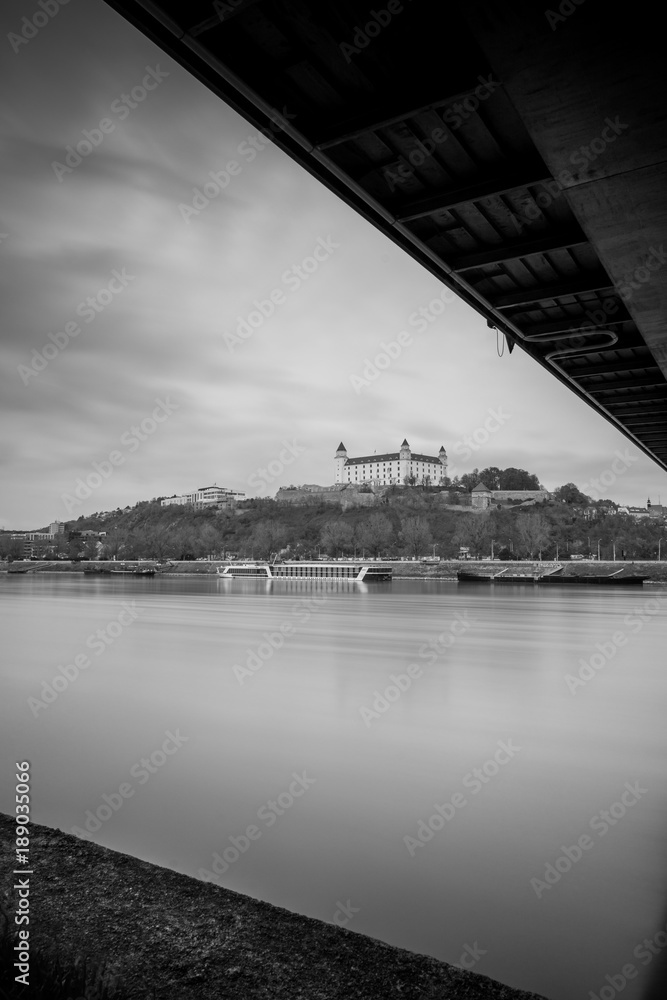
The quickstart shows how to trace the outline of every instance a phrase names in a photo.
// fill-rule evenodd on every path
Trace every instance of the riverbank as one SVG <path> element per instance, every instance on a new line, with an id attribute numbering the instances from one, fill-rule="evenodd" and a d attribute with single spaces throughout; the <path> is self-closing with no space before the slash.
<path id="1" fill-rule="evenodd" d="M 425 578 L 456 580 L 457 571 L 463 569 L 486 573 L 497 572 L 504 568 L 509 574 L 542 574 L 559 565 L 553 562 L 533 560 L 529 561 L 496 562 L 468 560 L 444 560 L 437 563 L 423 563 L 419 561 L 399 561 L 385 560 L 393 569 L 394 578 Z M 645 576 L 648 584 L 667 585 L 667 560 L 634 562 L 583 560 L 572 562 L 563 562 L 564 575 L 573 576 L 596 574 L 605 575 L 623 569 L 625 574 L 630 573 Z M 112 566 L 118 568 L 119 564 L 107 562 L 80 562 L 58 561 L 44 562 L 16 561 L 10 564 L 0 563 L 0 571 L 5 573 L 66 572 L 83 573 L 85 569 L 108 569 Z M 218 560 L 171 562 L 157 568 L 156 575 L 215 575 L 218 566 L 227 564 Z M 123 562 L 129 567 L 152 568 L 159 565 L 148 561 L 128 561 Z"/>
<path id="2" fill-rule="evenodd" d="M 541 1000 L 536 994 L 513 989 L 487 978 L 427 957 L 396 948 L 359 934 L 136 859 L 42 825 L 31 824 L 30 944 L 33 955 L 55 940 L 59 956 L 82 955 L 93 961 L 102 961 L 117 974 L 123 993 L 161 1000 L 178 996 L 179 1000 L 346 1000 Z M 7 911 L 15 909 L 14 824 L 10 817 L 0 812 L 0 855 L 3 863 L 2 898 Z"/>

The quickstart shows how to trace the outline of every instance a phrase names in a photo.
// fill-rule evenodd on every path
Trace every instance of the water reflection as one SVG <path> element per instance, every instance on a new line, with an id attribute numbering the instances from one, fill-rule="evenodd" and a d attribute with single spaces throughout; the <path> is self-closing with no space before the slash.
<path id="1" fill-rule="evenodd" d="M 476 971 L 557 1000 L 599 993 L 628 961 L 639 974 L 623 988 L 623 1000 L 656 1000 L 664 975 L 664 951 L 645 966 L 632 951 L 665 928 L 667 798 L 664 787 L 665 726 L 664 615 L 655 615 L 574 695 L 565 681 L 640 608 L 647 593 L 458 589 L 456 584 L 414 580 L 372 585 L 341 581 L 225 581 L 215 578 L 81 578 L 57 575 L 0 580 L 4 641 L 2 741 L 8 755 L 32 761 L 36 821 L 67 829 L 84 824 L 127 781 L 135 791 L 92 835 L 102 844 L 193 874 L 211 866 L 255 825 L 261 834 L 220 875 L 227 886 L 328 921 L 347 900 L 356 911 L 346 927 L 452 962 L 478 944 Z M 92 654 L 87 639 L 114 620 L 129 600 L 141 614 L 35 716 L 28 704 L 81 652 Z M 649 791 L 602 837 L 590 822 L 636 780 Z M 587 833 L 595 844 L 538 897 L 532 885 Z M 268 802 L 286 803 L 293 775 L 306 773 L 315 783 L 270 823 L 258 814 Z M 503 740 L 521 748 L 496 772 L 490 763 Z M 161 761 L 166 731 L 186 738 L 178 752 Z M 143 783 L 137 776 L 141 759 L 160 761 Z M 9 783 L 4 777 L 3 810 L 10 811 Z M 424 842 L 410 853 L 405 838 L 420 839 Z M 360 709 L 382 707 L 369 722 Z M 466 804 L 448 808 L 458 793 Z"/>

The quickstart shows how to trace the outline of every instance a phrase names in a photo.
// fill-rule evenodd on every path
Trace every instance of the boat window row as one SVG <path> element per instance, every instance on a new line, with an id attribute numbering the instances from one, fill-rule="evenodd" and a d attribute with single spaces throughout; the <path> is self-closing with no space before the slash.
<path id="1" fill-rule="evenodd" d="M 289 578 L 301 578 L 305 577 L 314 578 L 326 578 L 357 577 L 362 567 L 338 566 L 307 566 L 296 566 L 274 567 L 274 576 L 281 576 Z"/>
<path id="2" fill-rule="evenodd" d="M 268 576 L 266 568 L 248 567 L 233 567 L 230 571 L 231 575 L 238 576 L 246 575 L 247 576 L 260 576 L 264 577 Z"/>

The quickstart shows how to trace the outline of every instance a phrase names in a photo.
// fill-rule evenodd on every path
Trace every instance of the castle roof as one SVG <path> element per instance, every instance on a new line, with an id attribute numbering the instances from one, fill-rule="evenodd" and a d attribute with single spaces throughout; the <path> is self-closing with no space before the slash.
<path id="1" fill-rule="evenodd" d="M 390 461 L 399 460 L 399 453 L 388 453 L 390 454 L 373 455 L 347 459 L 346 465 L 376 463 Z"/>
<path id="2" fill-rule="evenodd" d="M 387 453 L 389 454 L 374 455 L 352 458 L 348 458 L 345 465 L 359 464 L 373 464 L 383 462 L 400 460 L 400 453 Z M 431 456 L 415 453 L 411 453 L 411 461 L 416 462 L 424 462 L 439 465 L 441 464 L 439 456 Z"/>
<path id="3" fill-rule="evenodd" d="M 341 451 L 345 452 L 346 450 L 345 446 L 344 445 L 341 440 L 341 442 L 338 447 L 337 451 Z"/>
<path id="4" fill-rule="evenodd" d="M 471 492 L 485 492 L 490 493 L 491 491 L 484 483 L 480 481 L 477 485 Z"/>
<path id="5" fill-rule="evenodd" d="M 407 439 L 404 439 L 404 440 L 401 445 L 401 448 L 405 447 L 409 447 L 409 445 Z"/>

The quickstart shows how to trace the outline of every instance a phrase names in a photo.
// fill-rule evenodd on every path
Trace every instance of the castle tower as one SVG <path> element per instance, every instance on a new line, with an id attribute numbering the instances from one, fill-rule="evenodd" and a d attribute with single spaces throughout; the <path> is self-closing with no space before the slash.
<path id="1" fill-rule="evenodd" d="M 402 485 L 406 476 L 410 474 L 411 454 L 411 450 L 406 438 L 404 439 L 399 452 L 399 473 L 398 482 Z"/>
<path id="2" fill-rule="evenodd" d="M 447 476 L 447 472 L 448 462 L 447 453 L 442 445 L 438 453 L 438 457 L 443 468 L 442 469 L 441 475 L 443 478 Z"/>
<path id="3" fill-rule="evenodd" d="M 335 457 L 335 483 L 343 483 L 343 470 L 347 460 L 347 452 L 343 443 L 341 442 L 337 450 Z"/>

